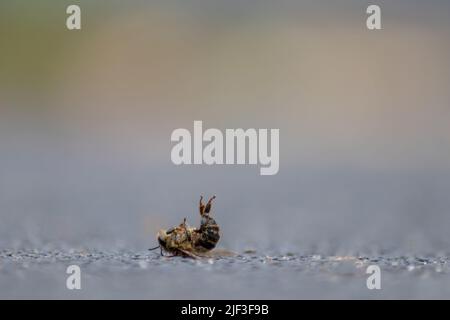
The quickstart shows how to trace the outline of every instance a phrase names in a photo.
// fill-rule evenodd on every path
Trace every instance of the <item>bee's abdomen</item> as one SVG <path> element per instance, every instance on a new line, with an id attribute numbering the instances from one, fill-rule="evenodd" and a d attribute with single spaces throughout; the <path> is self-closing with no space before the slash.
<path id="1" fill-rule="evenodd" d="M 214 249 L 220 238 L 219 227 L 213 218 L 206 216 L 202 217 L 201 225 L 199 230 L 200 232 L 200 236 L 198 240 L 196 245 L 207 250 Z"/>

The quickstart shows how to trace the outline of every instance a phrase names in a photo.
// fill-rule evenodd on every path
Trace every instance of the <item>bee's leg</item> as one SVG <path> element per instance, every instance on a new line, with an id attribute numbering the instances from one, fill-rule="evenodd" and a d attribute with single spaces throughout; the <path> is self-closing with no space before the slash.
<path id="1" fill-rule="evenodd" d="M 201 216 L 203 216 L 204 215 L 205 207 L 203 203 L 202 204 L 203 196 L 200 197 L 199 206 L 199 211 Z"/>
<path id="2" fill-rule="evenodd" d="M 191 258 L 196 259 L 198 258 L 198 256 L 190 252 L 183 249 L 177 249 L 186 256 Z"/>
<path id="3" fill-rule="evenodd" d="M 207 203 L 204 211 L 205 213 L 209 213 L 211 209 L 212 203 L 212 201 L 217 197 L 215 196 L 214 196 L 210 198 Z"/>

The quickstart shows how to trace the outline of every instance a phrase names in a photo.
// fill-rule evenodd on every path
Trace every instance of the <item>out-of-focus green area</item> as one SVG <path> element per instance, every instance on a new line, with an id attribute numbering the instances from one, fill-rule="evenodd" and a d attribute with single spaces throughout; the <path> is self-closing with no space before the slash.
<path id="1" fill-rule="evenodd" d="M 87 10 L 83 14 L 92 18 L 89 23 L 93 28 L 99 22 L 94 16 L 100 16 L 107 17 L 114 5 L 114 1 L 104 7 L 100 1 L 59 1 L 45 0 L 39 1 L 17 0 L 14 1 L 3 1 L 0 5 L 0 79 L 1 89 L 10 88 L 19 88 L 22 92 L 39 90 L 51 86 L 58 80 L 58 70 L 71 62 L 70 51 L 76 49 L 77 45 L 85 38 L 89 37 L 89 33 L 69 33 L 65 26 L 65 21 L 67 17 L 66 9 L 69 4 L 80 4 Z"/>
<path id="2" fill-rule="evenodd" d="M 188 126 L 195 119 L 203 119 L 209 127 L 276 127 L 282 130 L 283 163 L 315 165 L 324 161 L 326 165 L 394 168 L 417 167 L 447 167 L 450 151 L 441 145 L 449 143 L 448 112 L 450 72 L 448 57 L 450 52 L 449 29 L 450 5 L 435 1 L 425 4 L 414 0 L 383 4 L 383 30 L 372 32 L 365 28 L 366 4 L 354 0 L 334 1 L 206 1 L 202 0 L 182 1 L 27 1 L 2 1 L 0 8 L 0 111 L 10 108 L 9 114 L 1 117 L 6 124 L 15 121 L 34 133 L 32 122 L 44 132 L 50 126 L 67 135 L 77 142 L 101 136 L 102 144 L 139 159 L 151 140 L 154 154 L 142 161 L 166 160 L 167 138 L 173 128 Z M 82 11 L 82 31 L 70 31 L 65 28 L 68 4 L 80 4 Z M 121 140 L 135 142 L 134 151 L 122 151 Z"/>

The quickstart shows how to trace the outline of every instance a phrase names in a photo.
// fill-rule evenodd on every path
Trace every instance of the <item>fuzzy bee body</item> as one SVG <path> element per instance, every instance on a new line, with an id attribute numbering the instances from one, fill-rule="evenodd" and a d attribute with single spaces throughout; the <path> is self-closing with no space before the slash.
<path id="1" fill-rule="evenodd" d="M 187 256 L 196 258 L 199 254 L 207 252 L 215 248 L 220 238 L 220 229 L 217 223 L 210 215 L 212 203 L 216 196 L 213 196 L 207 203 L 205 207 L 202 202 L 202 197 L 200 198 L 199 209 L 201 217 L 200 228 L 193 228 L 186 225 L 186 218 L 179 226 L 166 230 L 160 230 L 157 237 L 162 255 L 162 249 L 175 255 Z"/>

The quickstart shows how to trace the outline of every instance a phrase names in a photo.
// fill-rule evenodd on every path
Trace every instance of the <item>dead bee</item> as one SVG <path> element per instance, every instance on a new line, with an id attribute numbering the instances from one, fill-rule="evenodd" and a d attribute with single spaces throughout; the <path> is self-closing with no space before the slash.
<path id="1" fill-rule="evenodd" d="M 201 218 L 200 228 L 195 228 L 189 227 L 186 223 L 186 217 L 179 226 L 166 230 L 160 230 L 158 233 L 157 238 L 159 246 L 148 250 L 161 249 L 161 255 L 163 255 L 163 250 L 169 252 L 174 256 L 182 256 L 195 258 L 215 248 L 220 238 L 219 227 L 214 219 L 210 215 L 212 205 L 212 201 L 217 197 L 214 196 L 210 198 L 206 205 L 202 203 L 203 198 L 201 195 L 199 203 L 199 210 Z"/>

